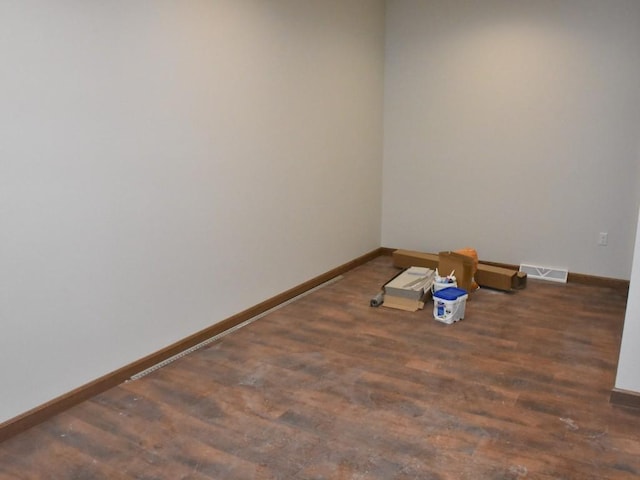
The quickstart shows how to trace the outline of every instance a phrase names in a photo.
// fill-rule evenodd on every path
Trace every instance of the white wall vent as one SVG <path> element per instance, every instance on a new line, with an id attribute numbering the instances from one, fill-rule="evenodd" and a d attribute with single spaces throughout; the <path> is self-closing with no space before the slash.
<path id="1" fill-rule="evenodd" d="M 568 276 L 568 269 L 545 267 L 527 264 L 521 264 L 519 270 L 526 273 L 529 278 L 532 278 L 545 280 L 562 283 L 566 283 Z"/>

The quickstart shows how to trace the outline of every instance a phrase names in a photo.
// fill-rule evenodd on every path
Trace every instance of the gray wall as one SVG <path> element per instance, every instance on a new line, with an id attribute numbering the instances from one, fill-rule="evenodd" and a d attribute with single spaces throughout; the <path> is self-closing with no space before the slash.
<path id="1" fill-rule="evenodd" d="M 285 0 L 143 1 L 88 2 L 36 0 L 0 3 L 0 326 L 0 422 L 14 416 L 380 246 L 384 5 L 382 1 L 356 0 L 289 1 Z"/>
<path id="2" fill-rule="evenodd" d="M 619 389 L 640 393 L 640 352 L 639 344 L 640 346 L 640 214 L 638 219 L 632 270 L 626 313 L 616 378 L 615 387 Z"/>
<path id="3" fill-rule="evenodd" d="M 0 326 L 1 422 L 381 245 L 430 250 L 474 246 L 483 259 L 563 266 L 579 272 L 629 279 L 640 188 L 640 49 L 640 3 L 633 0 L 431 1 L 388 0 L 386 46 L 382 0 L 316 1 L 257 0 L 86 2 L 0 2 Z M 598 231 L 609 231 L 609 247 L 596 247 Z M 636 377 L 624 377 L 619 388 L 638 388 Z M 620 366 L 633 372 L 633 354 Z M 637 336 L 624 328 L 631 349 Z M 385 76 L 383 150 L 383 67 Z"/>
<path id="4" fill-rule="evenodd" d="M 629 279 L 638 202 L 638 137 L 640 133 L 640 2 L 633 0 L 516 0 L 453 1 L 449 0 L 391 0 L 387 2 L 382 239 L 384 245 L 430 251 L 474 246 L 482 259 L 518 264 L 525 263 L 567 268 L 574 272 Z M 609 246 L 597 246 L 598 232 L 609 233 Z"/>

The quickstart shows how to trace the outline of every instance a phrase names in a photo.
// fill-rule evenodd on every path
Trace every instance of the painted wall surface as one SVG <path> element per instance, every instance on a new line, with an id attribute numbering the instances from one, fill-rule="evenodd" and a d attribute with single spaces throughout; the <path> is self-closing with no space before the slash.
<path id="1" fill-rule="evenodd" d="M 0 423 L 380 246 L 384 24 L 384 2 L 371 0 L 265 1 L 136 1 L 92 2 L 30 0 L 0 3 L 0 377 Z"/>
<path id="2" fill-rule="evenodd" d="M 382 245 L 433 252 L 470 246 L 477 249 L 481 259 L 517 264 L 524 263 L 567 268 L 572 272 L 626 279 L 630 276 L 637 203 L 638 134 L 640 127 L 640 4 L 635 0 L 543 0 L 532 2 L 507 0 L 465 1 L 434 0 L 393 0 L 387 1 Z M 609 232 L 608 247 L 597 246 L 598 232 Z"/>
<path id="3" fill-rule="evenodd" d="M 635 246 L 629 292 L 623 333 L 616 377 L 615 387 L 619 389 L 640 393 L 640 348 L 637 347 L 640 345 L 640 215 L 639 215 L 635 240 Z"/>

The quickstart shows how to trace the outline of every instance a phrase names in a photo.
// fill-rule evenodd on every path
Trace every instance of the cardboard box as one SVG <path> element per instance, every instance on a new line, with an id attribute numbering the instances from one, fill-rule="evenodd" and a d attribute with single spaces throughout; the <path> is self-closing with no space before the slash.
<path id="1" fill-rule="evenodd" d="M 473 280 L 474 259 L 470 257 L 454 252 L 447 251 L 438 253 L 439 260 L 438 269 L 440 275 L 443 276 L 449 275 L 453 271 L 455 275 L 458 288 L 460 288 L 470 293 Z"/>
<path id="2" fill-rule="evenodd" d="M 454 271 L 458 287 L 470 291 L 473 275 L 473 259 L 458 253 L 448 251 L 437 254 L 425 253 L 408 250 L 397 250 L 392 253 L 394 266 L 402 268 L 407 268 L 411 266 L 415 266 L 426 267 L 432 269 L 438 268 L 440 275 L 445 276 Z"/>
<path id="3" fill-rule="evenodd" d="M 422 267 L 413 266 L 404 270 L 386 283 L 383 288 L 384 294 L 382 306 L 413 312 L 424 308 L 425 302 L 429 294 L 435 271 L 431 269 Z"/>
<path id="4" fill-rule="evenodd" d="M 527 279 L 526 274 L 512 269 L 487 265 L 480 262 L 474 276 L 475 281 L 482 287 L 491 288 L 500 290 L 509 291 L 525 288 Z M 458 271 L 461 267 L 450 264 L 455 256 L 448 255 L 448 262 L 444 266 L 450 269 L 439 268 L 440 255 L 407 250 L 397 250 L 392 253 L 394 266 L 404 268 L 411 266 L 422 266 L 434 269 L 438 268 L 440 274 L 445 275 L 449 274 L 455 268 L 458 285 L 468 291 L 470 284 L 462 284 L 460 275 L 464 275 L 466 266 L 463 262 L 462 270 Z M 469 260 L 471 266 L 474 263 L 471 257 L 463 257 Z M 444 254 L 448 252 L 441 252 Z"/>
<path id="5" fill-rule="evenodd" d="M 439 259 L 438 254 L 425 253 L 408 250 L 399 250 L 394 251 L 392 254 L 393 263 L 395 267 L 404 268 L 408 268 L 412 266 L 426 267 L 434 270 L 438 267 Z"/>
<path id="6" fill-rule="evenodd" d="M 475 275 L 475 279 L 478 284 L 483 287 L 492 288 L 500 290 L 509 291 L 516 289 L 522 289 L 526 287 L 526 283 L 527 277 L 526 273 L 510 269 L 483 264 L 479 264 L 478 269 Z"/>

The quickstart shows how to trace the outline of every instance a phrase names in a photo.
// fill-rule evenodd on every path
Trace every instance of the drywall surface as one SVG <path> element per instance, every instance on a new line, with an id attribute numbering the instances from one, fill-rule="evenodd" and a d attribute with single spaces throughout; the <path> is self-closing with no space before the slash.
<path id="1" fill-rule="evenodd" d="M 517 264 L 524 263 L 563 268 L 580 273 L 625 279 L 630 278 L 637 196 L 638 133 L 640 129 L 640 2 L 633 0 L 544 0 L 532 2 L 504 0 L 468 1 L 430 0 L 390 0 L 387 4 L 385 81 L 382 239 L 385 246 L 431 251 L 475 247 L 481 259 Z M 599 232 L 608 232 L 608 247 L 597 246 Z"/>
<path id="2" fill-rule="evenodd" d="M 640 370 L 637 365 L 640 365 L 640 350 L 638 346 L 640 343 L 640 215 L 639 215 L 635 240 L 635 247 L 633 259 L 633 264 L 622 339 L 615 385 L 616 388 L 640 393 Z"/>
<path id="3" fill-rule="evenodd" d="M 0 3 L 0 319 L 0 423 L 380 246 L 384 4 L 375 0 L 253 1 L 222 0 L 183 2 L 157 1 L 83 2 L 36 0 Z"/>

